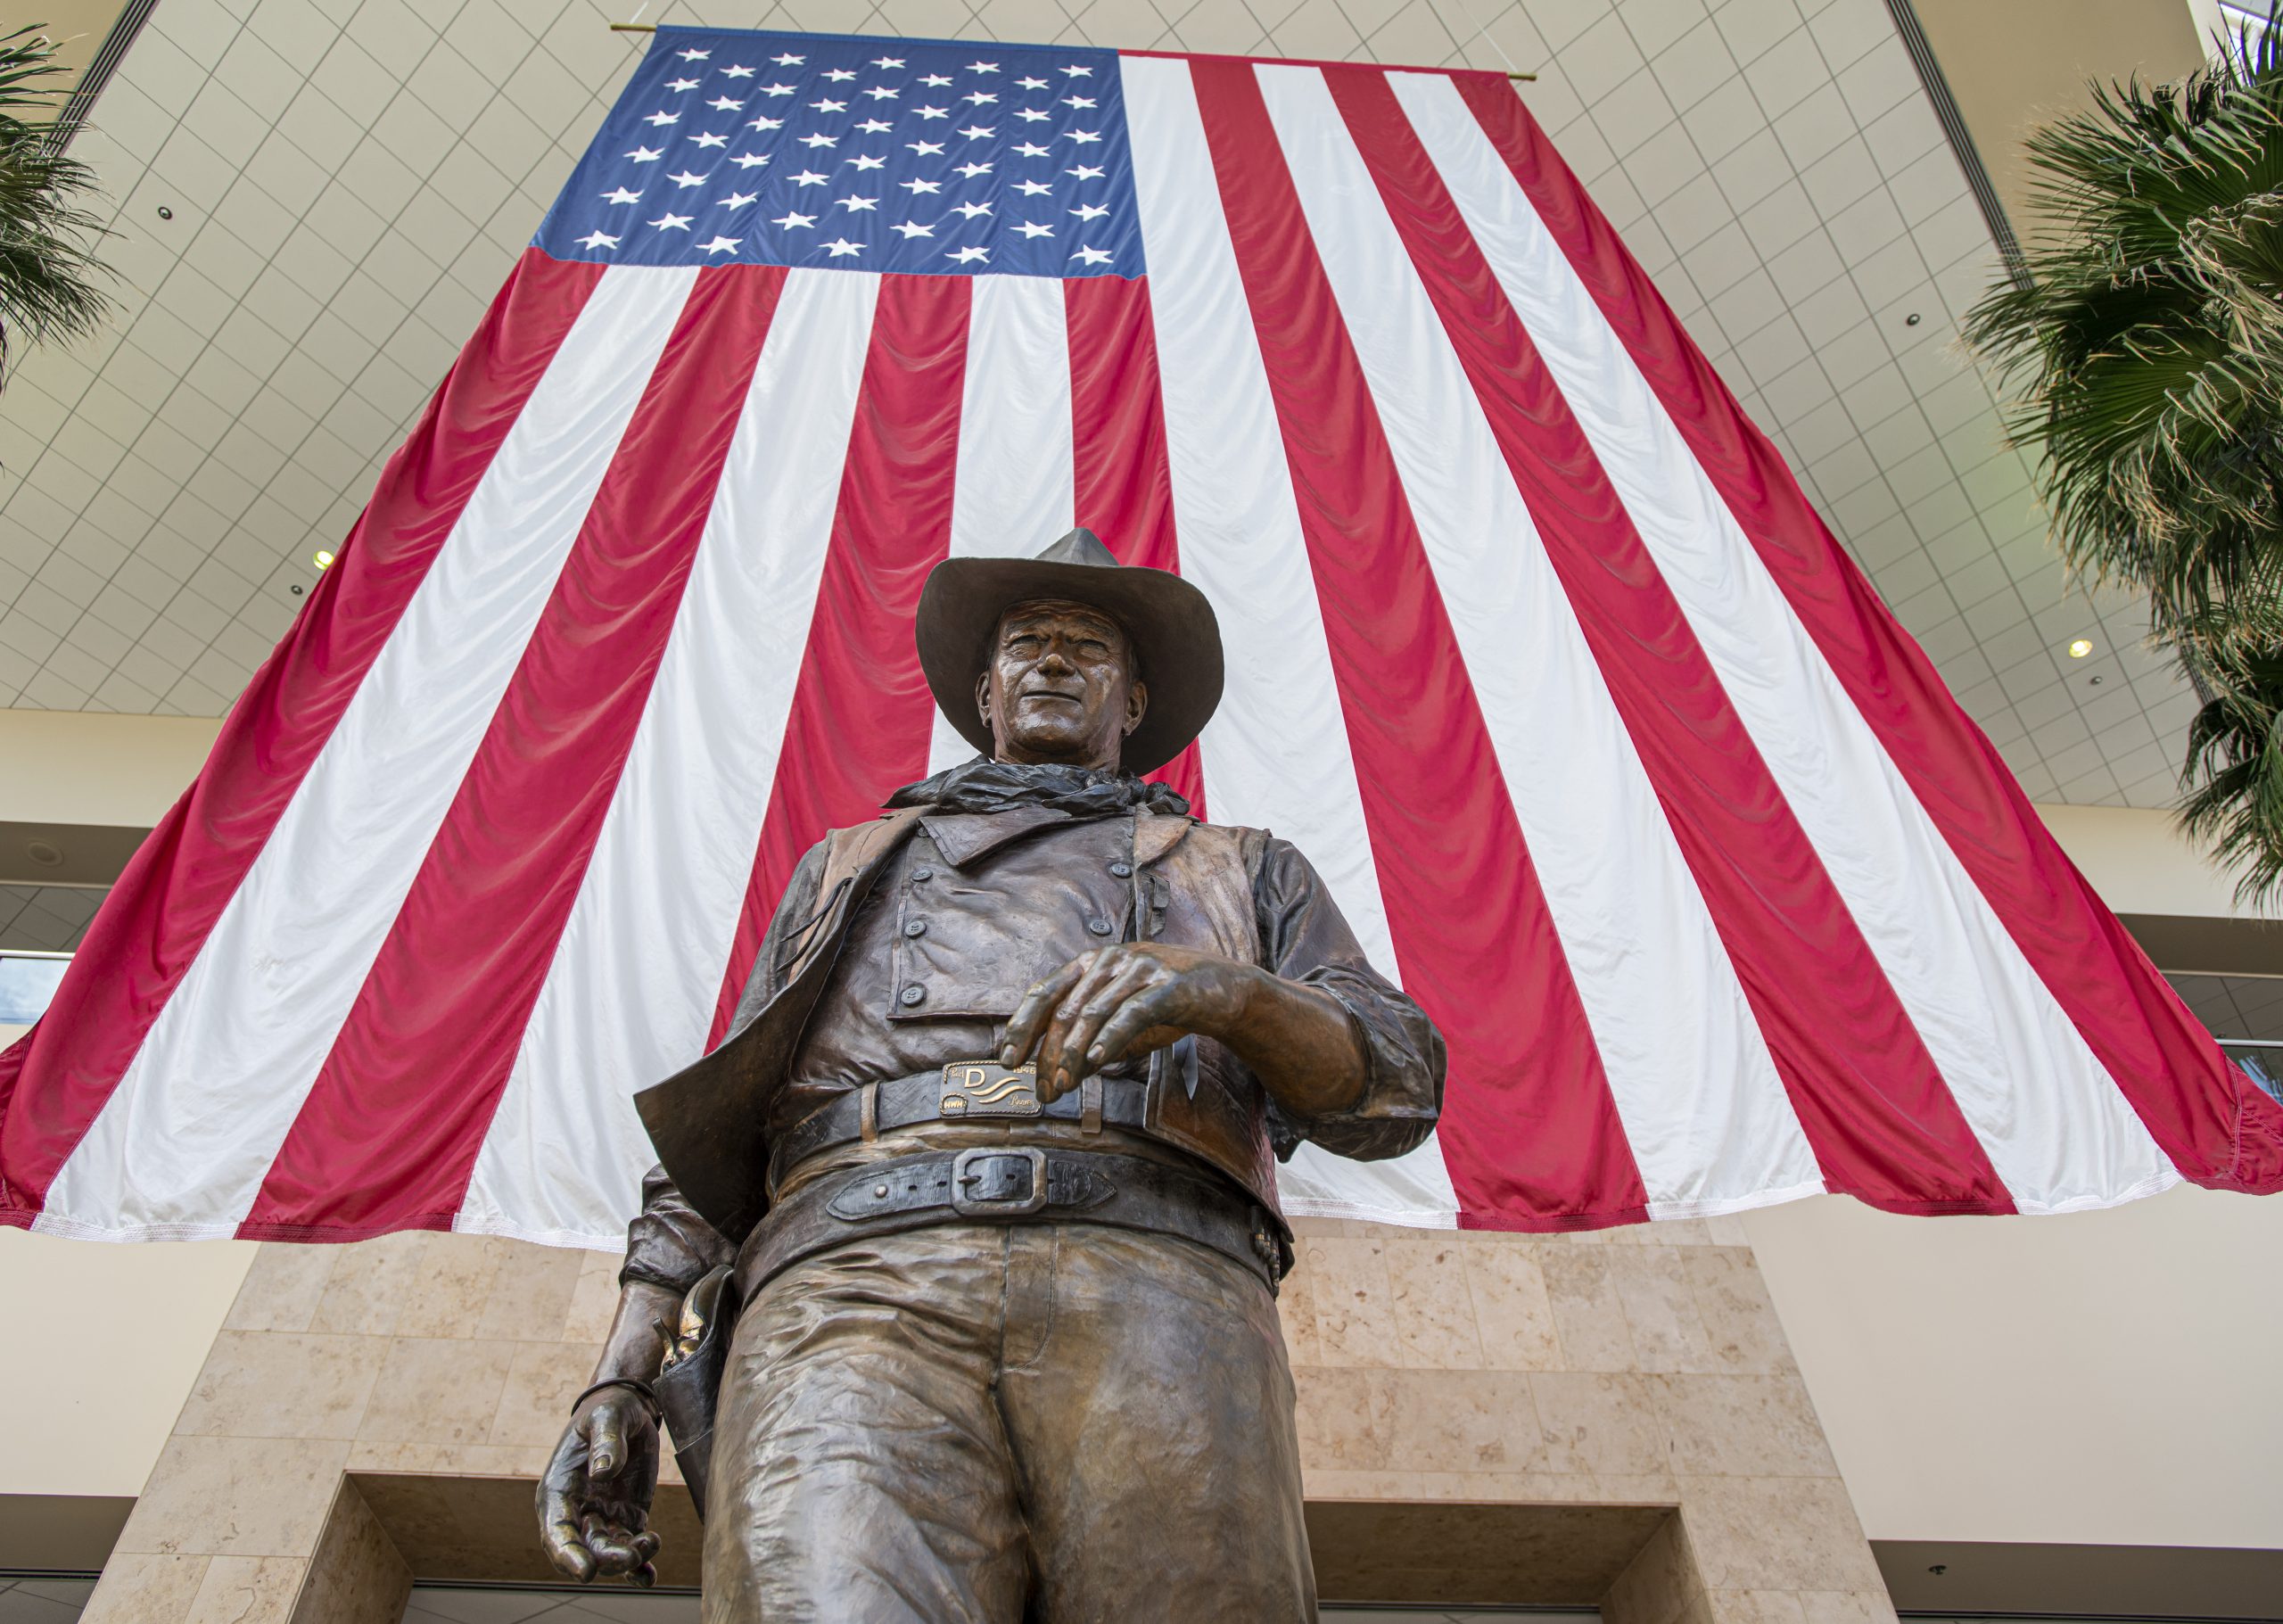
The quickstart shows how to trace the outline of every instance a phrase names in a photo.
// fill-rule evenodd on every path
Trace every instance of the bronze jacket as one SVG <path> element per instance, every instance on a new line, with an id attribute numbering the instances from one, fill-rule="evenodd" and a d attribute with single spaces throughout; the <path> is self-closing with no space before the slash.
<path id="1" fill-rule="evenodd" d="M 644 1212 L 631 1224 L 625 1275 L 681 1290 L 729 1255 L 767 1206 L 760 1178 L 770 1142 L 840 1092 L 992 1053 L 997 1032 L 1028 987 L 1087 949 L 1117 940 L 1163 940 L 1218 952 L 1323 989 L 1342 1002 L 1365 1042 L 1370 1075 L 1356 1103 L 1338 1114 L 1297 1121 L 1280 1110 L 1233 1054 L 1201 1038 L 1119 1070 L 1150 1078 L 1150 1136 L 1215 1166 L 1274 1208 L 1273 1162 L 1305 1139 L 1359 1160 L 1402 1155 L 1427 1137 L 1438 1110 L 1445 1053 L 1431 1021 L 1371 967 L 1318 876 L 1294 847 L 1259 830 L 1217 827 L 1139 804 L 1109 815 L 1075 815 L 1046 804 L 951 812 L 920 804 L 828 837 L 804 859 L 781 902 L 725 1043 L 705 1059 L 637 1099 L 663 1163 L 644 1183 Z"/>

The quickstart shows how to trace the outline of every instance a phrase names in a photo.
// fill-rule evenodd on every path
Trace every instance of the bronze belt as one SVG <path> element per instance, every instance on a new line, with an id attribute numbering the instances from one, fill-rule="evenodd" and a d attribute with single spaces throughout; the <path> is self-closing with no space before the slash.
<path id="1" fill-rule="evenodd" d="M 809 1114 L 771 1147 L 766 1185 L 772 1198 L 794 1167 L 814 1154 L 889 1131 L 928 1123 L 990 1120 L 1073 1120 L 1091 1128 L 1108 1125 L 1144 1131 L 1147 1084 L 1138 1079 L 1088 1077 L 1078 1089 L 1043 1106 L 1036 1094 L 1034 1062 L 1011 1070 L 988 1061 L 968 1060 L 851 1091 Z"/>
<path id="2" fill-rule="evenodd" d="M 740 1250 L 734 1277 L 746 1302 L 776 1274 L 813 1254 L 845 1242 L 957 1222 L 1076 1221 L 1176 1236 L 1214 1250 L 1249 1268 L 1273 1292 L 1290 1262 L 1278 1219 L 1215 1175 L 1190 1173 L 1158 1161 L 1106 1152 L 985 1145 L 952 1153 L 923 1154 L 887 1160 L 817 1176 L 769 1211 Z"/>

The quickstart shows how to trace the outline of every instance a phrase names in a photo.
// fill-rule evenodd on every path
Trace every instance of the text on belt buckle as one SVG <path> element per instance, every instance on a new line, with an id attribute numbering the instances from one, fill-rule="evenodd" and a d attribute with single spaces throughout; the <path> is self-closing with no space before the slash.
<path id="1" fill-rule="evenodd" d="M 985 1060 L 956 1061 L 944 1066 L 939 1100 L 939 1117 L 1038 1117 L 1044 1109 L 1037 1091 L 1035 1060 L 1010 1069 Z"/>
<path id="2" fill-rule="evenodd" d="M 954 1158 L 951 1199 L 952 1209 L 963 1216 L 986 1217 L 1031 1215 L 1042 1211 L 1048 1200 L 1047 1159 L 1043 1151 L 1034 1147 L 977 1147 L 960 1152 Z"/>

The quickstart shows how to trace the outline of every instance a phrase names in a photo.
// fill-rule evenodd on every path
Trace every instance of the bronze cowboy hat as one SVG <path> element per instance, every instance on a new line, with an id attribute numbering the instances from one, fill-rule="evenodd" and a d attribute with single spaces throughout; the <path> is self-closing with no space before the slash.
<path id="1" fill-rule="evenodd" d="M 1004 611 L 1018 603 L 1055 598 L 1087 606 L 1111 616 L 1124 628 L 1135 651 L 1149 700 L 1143 720 L 1124 743 L 1121 765 L 1127 771 L 1144 775 L 1168 762 L 1196 737 L 1217 706 L 1224 687 L 1224 660 L 1216 617 L 1202 591 L 1174 573 L 1152 568 L 1124 566 L 1090 530 L 1077 527 L 1034 558 L 960 556 L 944 560 L 928 575 L 918 608 L 916 639 L 920 661 L 936 702 L 960 734 L 988 757 L 994 741 L 975 703 L 977 682 L 988 666 L 992 641 Z"/>

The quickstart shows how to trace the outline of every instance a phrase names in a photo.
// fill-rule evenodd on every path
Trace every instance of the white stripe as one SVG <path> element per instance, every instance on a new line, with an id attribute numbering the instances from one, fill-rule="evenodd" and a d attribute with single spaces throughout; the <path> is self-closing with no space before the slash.
<path id="1" fill-rule="evenodd" d="M 1721 940 L 1470 381 L 1319 69 L 1265 65 L 1255 70 L 1315 242 L 1366 377 L 1653 1212 L 1699 1212 L 1776 1190 L 1803 1196 L 1823 1189 L 1818 1167 Z"/>
<path id="2" fill-rule="evenodd" d="M 1075 523 L 1075 465 L 1072 393 L 1063 286 L 1057 278 L 993 275 L 974 277 L 949 547 L 951 556 L 1029 556 L 1064 536 Z M 929 771 L 968 760 L 977 754 L 938 709 L 934 721 Z"/>
<path id="3" fill-rule="evenodd" d="M 1487 260 L 1555 377 L 1734 705 L 2000 1177 L 2023 1212 L 2054 1212 L 2111 1204 L 2177 1182 L 2179 1176 L 1967 874 L 1820 654 L 1677 427 L 1447 77 L 1397 73 L 1389 80 Z"/>
<path id="4" fill-rule="evenodd" d="M 615 1249 L 639 1203 L 639 1181 L 655 1158 L 630 1097 L 702 1054 L 743 907 L 826 560 L 869 341 L 879 278 L 868 273 L 789 271 L 729 447 L 671 638 L 595 850 L 479 1157 L 456 1228 Z"/>
<path id="5" fill-rule="evenodd" d="M 612 268 L 589 297 L 322 751 L 112 1094 L 59 1174 L 45 1207 L 59 1220 L 128 1230 L 163 1224 L 177 1236 L 228 1234 L 245 1216 L 366 980 L 518 664 L 696 275 L 694 268 Z"/>
<path id="6" fill-rule="evenodd" d="M 1384 969 L 1396 964 L 1343 714 L 1270 387 L 1249 315 L 1189 71 L 1179 60 L 1126 56 L 1120 59 L 1150 273 L 1182 571 L 1210 598 L 1218 616 L 1228 656 L 1226 693 L 1201 742 L 1207 804 L 1216 821 L 1273 828 L 1315 864 L 1371 958 Z M 1305 1144 L 1280 1175 L 1286 1205 L 1293 1213 L 1372 1217 L 1413 1224 L 1455 1224 L 1458 1203 L 1438 1147 L 1432 1139 L 1409 1157 L 1385 1162 L 1348 1162 Z"/>

